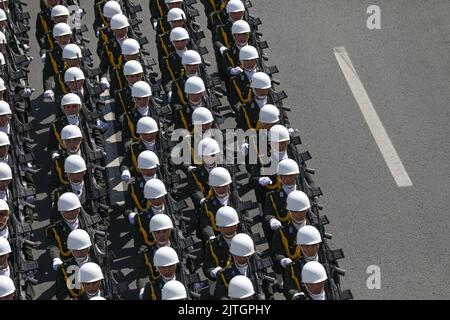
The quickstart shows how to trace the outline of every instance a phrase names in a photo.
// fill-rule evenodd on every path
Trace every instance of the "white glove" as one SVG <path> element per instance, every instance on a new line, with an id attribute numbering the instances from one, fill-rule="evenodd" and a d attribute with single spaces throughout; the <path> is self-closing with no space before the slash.
<path id="1" fill-rule="evenodd" d="M 54 152 L 51 154 L 51 158 L 54 162 L 55 159 L 59 157 L 59 153 L 58 152 Z"/>
<path id="2" fill-rule="evenodd" d="M 239 74 L 244 71 L 239 67 L 234 67 L 236 68 L 231 68 L 230 73 L 233 77 L 234 76 Z"/>
<path id="3" fill-rule="evenodd" d="M 282 225 L 280 221 L 274 218 L 272 218 L 269 222 L 270 226 L 272 230 L 275 230 L 281 227 Z"/>
<path id="4" fill-rule="evenodd" d="M 228 49 L 224 46 L 222 46 L 219 50 L 222 56 L 224 54 L 224 50 L 225 51 Z"/>
<path id="5" fill-rule="evenodd" d="M 139 292 L 139 299 L 142 300 L 143 300 L 144 296 L 143 296 L 145 288 L 141 288 Z"/>
<path id="6" fill-rule="evenodd" d="M 128 219 L 130 223 L 130 224 L 134 224 L 135 218 L 135 217 L 137 214 L 138 213 L 132 212 L 128 215 Z"/>
<path id="7" fill-rule="evenodd" d="M 206 198 L 202 198 L 200 201 L 200 205 L 203 205 L 204 201 L 205 203 Z"/>
<path id="8" fill-rule="evenodd" d="M 23 47 L 25 51 L 29 51 L 30 47 L 29 45 L 25 44 L 23 44 Z"/>
<path id="9" fill-rule="evenodd" d="M 29 98 L 35 90 L 36 89 L 30 88 L 24 88 L 22 95 L 25 98 Z"/>
<path id="10" fill-rule="evenodd" d="M 299 129 L 294 128 L 288 128 L 289 135 L 292 136 L 299 131 L 297 130 Z"/>
<path id="11" fill-rule="evenodd" d="M 46 52 L 44 52 L 41 56 L 41 62 L 44 63 L 45 63 L 46 57 Z"/>
<path id="12" fill-rule="evenodd" d="M 76 13 L 79 14 L 80 18 L 81 17 L 85 15 L 85 11 L 81 8 L 80 8 L 76 10 Z"/>
<path id="13" fill-rule="evenodd" d="M 106 77 L 102 77 L 100 81 L 102 89 L 105 90 L 110 88 L 110 84 Z"/>
<path id="14" fill-rule="evenodd" d="M 99 30 L 97 30 L 96 32 L 96 36 L 98 39 L 99 35 Z"/>
<path id="15" fill-rule="evenodd" d="M 292 300 L 301 300 L 305 299 L 305 294 L 302 292 L 298 292 L 300 293 L 295 293 L 292 298 Z"/>
<path id="16" fill-rule="evenodd" d="M 52 267 L 55 272 L 61 264 L 63 264 L 62 260 L 59 258 L 54 258 L 53 260 Z"/>
<path id="17" fill-rule="evenodd" d="M 219 266 L 220 267 L 217 267 L 212 270 L 211 270 L 210 274 L 212 278 L 217 278 L 217 273 L 221 270 L 223 269 Z"/>
<path id="18" fill-rule="evenodd" d="M 172 91 L 169 91 L 167 94 L 168 103 L 172 102 L 171 101 L 172 95 Z"/>
<path id="19" fill-rule="evenodd" d="M 55 101 L 54 92 L 51 90 L 46 90 L 44 93 L 44 102 L 50 103 L 48 102 L 53 102 Z"/>
<path id="20" fill-rule="evenodd" d="M 244 157 L 248 155 L 249 149 L 249 144 L 247 143 L 243 143 L 241 147 L 241 153 Z"/>
<path id="21" fill-rule="evenodd" d="M 280 261 L 280 265 L 281 264 L 283 268 L 286 268 L 287 265 L 293 262 L 292 261 L 290 258 L 284 258 Z"/>
<path id="22" fill-rule="evenodd" d="M 26 202 L 30 204 L 33 204 L 37 201 L 36 196 L 32 195 L 34 196 L 30 196 L 26 197 Z"/>
<path id="23" fill-rule="evenodd" d="M 121 175 L 121 179 L 123 182 L 127 182 L 131 179 L 131 175 L 129 171 L 130 170 L 124 170 Z"/>
<path id="24" fill-rule="evenodd" d="M 264 187 L 272 183 L 272 180 L 268 177 L 260 177 L 258 180 L 259 185 L 263 187 Z"/>

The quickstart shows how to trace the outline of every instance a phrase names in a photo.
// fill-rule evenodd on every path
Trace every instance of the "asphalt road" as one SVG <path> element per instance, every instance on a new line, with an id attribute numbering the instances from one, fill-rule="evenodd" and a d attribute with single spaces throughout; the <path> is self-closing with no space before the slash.
<path id="1" fill-rule="evenodd" d="M 407 0 L 388 1 L 334 0 L 284 0 L 280 2 L 261 0 L 253 3 L 252 14 L 260 17 L 263 23 L 260 28 L 269 44 L 270 61 L 281 70 L 277 77 L 288 95 L 287 104 L 294 107 L 289 118 L 300 130 L 304 146 L 314 156 L 309 165 L 317 170 L 315 180 L 325 194 L 321 201 L 331 222 L 327 228 L 333 235 L 333 247 L 342 247 L 346 256 L 340 264 L 346 271 L 342 287 L 351 289 L 356 299 L 449 299 L 450 272 L 449 231 L 450 161 L 449 92 L 450 2 L 443 0 L 425 1 Z M 393 178 L 338 64 L 333 53 L 334 47 L 345 47 L 362 82 L 413 184 L 409 187 L 398 188 Z M 30 81 L 36 91 L 33 97 L 36 135 L 39 146 L 35 148 L 37 163 L 42 169 L 36 178 L 39 194 L 38 210 L 42 220 L 34 225 L 37 237 L 41 237 L 48 220 L 47 176 L 49 161 L 46 152 L 40 145 L 46 145 L 52 110 L 42 102 L 42 70 L 32 29 L 32 54 L 35 58 L 31 66 Z M 50 299 L 53 295 L 51 286 L 54 277 L 50 262 L 44 250 L 35 252 L 42 269 L 36 289 L 39 299 Z M 367 6 L 377 4 L 381 10 L 381 30 L 370 30 L 366 28 Z M 381 271 L 381 288 L 370 290 L 366 287 L 367 267 L 377 265 Z M 130 250 L 130 237 L 121 220 L 117 226 L 119 249 Z M 81 0 L 88 12 L 83 21 L 89 26 L 92 49 L 97 43 L 92 31 L 92 3 Z M 133 272 L 129 267 L 131 258 L 124 258 L 119 264 L 128 279 L 133 279 Z M 115 177 L 112 182 L 114 199 L 120 200 L 120 185 Z M 155 36 L 148 23 L 141 27 L 151 43 Z M 34 19 L 38 9 L 38 1 L 26 1 Z M 148 12 L 146 1 L 137 1 L 144 9 L 143 19 L 147 22 Z M 211 48 L 209 35 L 201 42 Z M 112 150 L 117 139 L 109 133 Z M 113 161 L 110 170 L 117 170 Z M 201 3 L 196 6 L 202 14 Z M 154 53 L 152 46 L 146 46 Z"/>

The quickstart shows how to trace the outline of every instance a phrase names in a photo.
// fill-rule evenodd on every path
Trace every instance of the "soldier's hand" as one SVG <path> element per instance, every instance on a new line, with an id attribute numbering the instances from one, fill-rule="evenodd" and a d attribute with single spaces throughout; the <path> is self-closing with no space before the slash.
<path id="1" fill-rule="evenodd" d="M 44 52 L 41 56 L 41 62 L 44 63 L 45 63 L 46 57 L 46 52 Z"/>
<path id="2" fill-rule="evenodd" d="M 132 212 L 128 215 L 128 219 L 130 223 L 130 224 L 134 224 L 135 216 L 138 215 L 134 212 Z"/>
<path id="3" fill-rule="evenodd" d="M 206 200 L 206 198 L 202 198 L 199 203 L 201 204 L 199 205 L 203 205 L 203 204 Z"/>
<path id="4" fill-rule="evenodd" d="M 62 260 L 59 258 L 54 258 L 53 261 L 52 266 L 54 271 L 56 271 L 61 264 L 63 264 Z"/>
<path id="5" fill-rule="evenodd" d="M 59 153 L 57 152 L 53 152 L 51 156 L 51 157 L 53 161 L 57 158 L 59 158 Z"/>
<path id="6" fill-rule="evenodd" d="M 51 90 L 46 90 L 44 93 L 44 102 L 49 103 L 49 102 L 53 102 L 55 101 L 54 92 Z"/>
<path id="7" fill-rule="evenodd" d="M 301 292 L 294 294 L 294 295 L 292 299 L 293 300 L 305 300 L 305 294 L 302 292 Z"/>
<path id="8" fill-rule="evenodd" d="M 249 150 L 249 144 L 247 143 L 243 143 L 241 146 L 241 153 L 245 158 L 248 154 Z"/>
<path id="9" fill-rule="evenodd" d="M 100 81 L 102 89 L 105 90 L 109 89 L 110 88 L 110 84 L 106 77 L 102 77 Z"/>
<path id="10" fill-rule="evenodd" d="M 281 227 L 282 225 L 280 221 L 274 218 L 272 218 L 269 222 L 270 226 L 272 230 L 275 230 Z"/>
<path id="11" fill-rule="evenodd" d="M 121 175 L 121 179 L 123 182 L 127 182 L 131 179 L 131 175 L 129 171 L 130 170 L 124 170 Z"/>
<path id="12" fill-rule="evenodd" d="M 233 76 L 237 75 L 243 72 L 243 70 L 239 67 L 234 67 L 236 68 L 231 68 L 230 73 Z"/>
<path id="13" fill-rule="evenodd" d="M 22 97 L 27 98 L 29 98 L 35 90 L 34 88 L 24 88 L 23 92 L 22 93 Z"/>
<path id="14" fill-rule="evenodd" d="M 290 258 L 284 258 L 282 259 L 281 259 L 280 263 L 283 268 L 286 268 L 290 263 L 291 265 L 292 261 Z"/>
<path id="15" fill-rule="evenodd" d="M 217 278 L 217 273 L 223 269 L 219 266 L 220 267 L 217 267 L 212 270 L 211 270 L 210 274 L 212 278 Z"/>
<path id="16" fill-rule="evenodd" d="M 224 53 L 224 52 L 228 49 L 224 46 L 222 46 L 219 50 L 222 56 Z"/>
<path id="17" fill-rule="evenodd" d="M 264 187 L 272 183 L 272 180 L 268 177 L 260 177 L 258 180 L 259 185 L 263 187 Z"/>

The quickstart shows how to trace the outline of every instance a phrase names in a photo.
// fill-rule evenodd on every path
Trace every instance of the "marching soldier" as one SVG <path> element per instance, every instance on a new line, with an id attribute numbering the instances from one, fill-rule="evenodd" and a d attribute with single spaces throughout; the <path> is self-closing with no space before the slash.
<path id="1" fill-rule="evenodd" d="M 115 100 L 116 112 L 119 116 L 131 111 L 133 109 L 134 105 L 132 93 L 132 88 L 135 83 L 142 81 L 143 77 L 143 68 L 139 61 L 132 60 L 127 62 L 126 62 L 123 68 L 123 73 L 126 83 L 119 82 L 116 87 L 121 87 L 121 89 L 115 92 Z M 117 79 L 121 79 L 120 74 L 115 77 Z M 117 68 L 114 72 L 118 72 Z"/>
<path id="2" fill-rule="evenodd" d="M 309 262 L 314 261 L 319 262 L 318 254 L 319 246 L 322 241 L 319 231 L 314 226 L 307 225 L 299 229 L 297 235 L 297 245 L 301 247 L 302 255 L 301 259 L 294 263 L 290 263 L 286 268 L 286 271 L 284 275 L 283 288 L 284 295 L 287 300 L 299 299 L 304 295 L 305 289 L 301 282 L 302 278 L 301 276 L 304 265 Z"/>
<path id="3" fill-rule="evenodd" d="M 218 236 L 219 230 L 216 224 L 216 215 L 218 208 L 229 205 L 230 197 L 230 186 L 232 182 L 230 174 L 226 168 L 220 167 L 216 167 L 209 172 L 208 184 L 211 188 L 205 200 L 201 201 L 201 207 L 198 211 L 198 219 L 199 231 L 201 239 L 206 242 L 211 236 Z"/>
<path id="4" fill-rule="evenodd" d="M 87 262 L 81 266 L 79 270 L 79 281 L 84 292 L 82 295 L 78 296 L 77 300 L 89 300 L 95 297 L 103 297 L 104 293 L 104 289 L 102 285 L 102 282 L 104 279 L 103 273 L 99 265 L 93 262 Z"/>
<path id="5" fill-rule="evenodd" d="M 214 32 L 215 38 L 214 42 L 218 42 L 224 46 L 229 49 L 233 46 L 235 41 L 233 35 L 231 31 L 233 23 L 241 20 L 244 18 L 245 10 L 245 6 L 241 0 L 232 0 L 227 3 L 226 8 L 227 18 L 228 19 L 221 24 L 217 26 Z"/>
<path id="6" fill-rule="evenodd" d="M 124 63 L 120 68 L 115 68 L 114 72 L 111 76 L 111 81 L 113 88 L 119 91 L 122 90 L 126 90 L 127 86 L 127 83 L 132 86 L 134 83 L 143 79 L 143 69 L 139 61 L 140 50 L 140 46 L 138 42 L 134 39 L 129 38 L 124 41 L 121 46 L 121 53 L 123 57 Z M 126 99 L 130 96 L 124 98 Z"/>
<path id="7" fill-rule="evenodd" d="M 89 253 L 92 245 L 89 235 L 85 230 L 79 229 L 74 229 L 68 236 L 67 243 L 67 247 L 72 254 L 72 257 L 62 263 L 57 269 L 55 287 L 56 285 L 56 298 L 59 300 L 75 299 L 85 292 L 78 281 L 78 273 L 80 268 L 87 262 L 92 262 L 92 259 Z"/>
<path id="8" fill-rule="evenodd" d="M 184 28 L 186 21 L 186 16 L 183 10 L 179 8 L 174 8 L 169 11 L 167 15 L 167 21 L 169 25 L 169 29 L 164 32 L 156 34 L 156 39 L 155 41 L 157 46 L 158 60 L 160 66 L 163 62 L 163 57 L 166 57 L 175 50 L 174 46 L 171 42 L 170 37 L 171 30 L 175 28 L 180 27 Z"/>
<path id="9" fill-rule="evenodd" d="M 272 258 L 274 262 L 274 270 L 277 274 L 277 278 L 278 284 L 281 284 L 281 280 L 284 270 L 290 263 L 298 261 L 302 256 L 301 247 L 296 243 L 298 230 L 302 227 L 306 225 L 307 218 L 306 218 L 310 205 L 309 197 L 301 191 L 296 190 L 290 193 L 287 198 L 286 207 L 289 212 L 290 217 L 290 221 L 286 224 L 274 230 L 272 241 L 271 252 Z"/>
<path id="10" fill-rule="evenodd" d="M 183 55 L 182 60 L 182 64 L 185 71 L 180 77 L 172 82 L 172 86 L 171 90 L 168 95 L 170 98 L 170 105 L 173 109 L 175 105 L 185 105 L 188 103 L 188 99 L 184 92 L 185 84 L 188 78 L 199 75 L 199 69 L 202 63 L 201 55 L 194 50 L 187 50 Z"/>
<path id="11" fill-rule="evenodd" d="M 314 261 L 306 263 L 302 269 L 302 280 L 306 288 L 306 292 L 305 292 L 307 300 L 325 300 L 327 299 L 324 288 L 325 286 L 325 282 L 328 278 L 326 271 L 321 263 Z"/>
<path id="12" fill-rule="evenodd" d="M 150 0 L 150 8 L 151 18 L 150 20 L 152 24 L 153 28 L 158 34 L 167 31 L 168 27 L 165 18 L 170 10 L 174 8 L 181 8 L 183 4 L 183 0 Z"/>
<path id="13" fill-rule="evenodd" d="M 217 282 L 214 294 L 215 299 L 226 299 L 228 296 L 228 289 L 231 279 L 238 275 L 242 275 L 248 277 L 250 276 L 248 268 L 249 260 L 255 252 L 253 241 L 249 235 L 242 233 L 238 233 L 232 238 L 230 245 L 230 253 L 232 256 L 232 263 L 217 274 Z"/>
<path id="14" fill-rule="evenodd" d="M 216 29 L 217 25 L 221 25 L 225 23 L 227 19 L 227 15 L 226 8 L 227 5 L 230 0 L 207 0 L 202 2 L 204 6 L 205 14 L 207 21 L 207 28 L 211 31 L 213 36 L 212 38 L 213 40 L 215 35 L 214 33 Z"/>
<path id="15" fill-rule="evenodd" d="M 164 300 L 183 300 L 187 299 L 187 294 L 185 286 L 180 281 L 176 280 L 172 280 L 167 282 L 166 282 L 161 291 L 161 299 Z"/>
<path id="16" fill-rule="evenodd" d="M 154 152 L 158 152 L 158 144 L 160 143 L 157 138 L 157 134 L 159 130 L 156 122 L 153 118 L 149 117 L 142 117 L 137 123 L 136 133 L 140 138 L 140 140 L 129 145 L 127 149 L 124 157 L 120 165 L 121 173 L 121 180 L 124 182 L 128 182 L 131 178 L 132 174 L 135 178 L 139 171 L 137 160 L 141 152 L 148 150 Z M 161 154 L 160 156 L 165 156 Z"/>
<path id="17" fill-rule="evenodd" d="M 162 289 L 167 282 L 177 279 L 177 273 L 183 272 L 182 268 L 184 267 L 179 264 L 179 259 L 177 253 L 173 248 L 167 247 L 161 247 L 155 252 L 153 260 L 154 262 L 154 266 L 157 267 L 158 271 L 160 275 L 155 281 L 151 282 L 149 281 L 145 286 L 140 292 L 139 296 L 141 300 L 161 300 L 161 293 Z"/>
<path id="18" fill-rule="evenodd" d="M 95 19 L 93 24 L 93 28 L 96 34 L 99 39 L 99 41 L 108 42 L 111 37 L 113 36 L 111 31 L 109 27 L 111 18 L 115 15 L 123 13 L 120 4 L 116 1 L 112 0 L 108 1 L 104 0 L 96 0 L 94 6 Z"/>
<path id="19" fill-rule="evenodd" d="M 209 238 L 205 245 L 205 255 L 203 261 L 202 269 L 204 274 L 208 279 L 209 285 L 209 293 L 212 298 L 215 290 L 218 273 L 223 269 L 230 266 L 232 262 L 231 256 L 229 252 L 230 245 L 233 238 L 236 234 L 239 222 L 239 218 L 237 212 L 232 207 L 224 206 L 217 211 L 216 218 L 216 224 L 220 232 L 218 236 Z"/>
<path id="20" fill-rule="evenodd" d="M 54 45 L 54 40 L 51 33 L 54 26 L 54 22 L 51 15 L 53 6 L 54 7 L 59 4 L 59 0 L 48 0 L 48 5 L 39 12 L 36 19 L 36 24 L 35 33 L 36 39 L 40 48 L 40 52 L 41 60 L 45 62 L 45 55 L 46 57 L 45 51 L 53 49 Z"/>

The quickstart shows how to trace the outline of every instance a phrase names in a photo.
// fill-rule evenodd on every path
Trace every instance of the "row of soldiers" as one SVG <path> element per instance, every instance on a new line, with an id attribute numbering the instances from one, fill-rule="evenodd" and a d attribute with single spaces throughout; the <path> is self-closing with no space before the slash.
<path id="1" fill-rule="evenodd" d="M 297 147 L 301 142 L 296 129 L 290 127 L 283 101 L 287 94 L 274 91 L 276 67 L 267 65 L 264 50 L 267 46 L 258 30 L 259 20 L 248 12 L 249 2 L 212 0 L 203 2 L 212 36 L 218 73 L 209 74 L 206 67 L 212 64 L 203 58 L 208 50 L 199 43 L 205 36 L 195 18 L 199 13 L 193 6 L 195 1 L 171 0 L 150 1 L 151 22 L 156 35 L 157 61 L 161 77 L 152 69 L 156 62 L 145 58 L 149 54 L 142 48 L 148 41 L 139 28 L 140 21 L 137 14 L 141 9 L 130 1 L 95 1 L 95 31 L 98 38 L 97 53 L 101 61 L 99 68 L 94 68 L 90 52 L 85 46 L 82 24 L 72 27 L 67 23 L 71 14 L 83 15 L 84 10 L 76 8 L 77 2 L 48 0 L 38 15 L 36 31 L 44 64 L 44 100 L 56 103 L 56 119 L 50 129 L 48 151 L 54 166 L 50 185 L 53 205 L 51 225 L 47 230 L 49 242 L 48 249 L 56 273 L 58 299 L 82 299 L 102 296 L 111 299 L 120 298 L 114 275 L 107 237 L 111 221 L 106 191 L 104 133 L 108 125 L 104 119 L 101 95 L 107 88 L 114 97 L 115 124 L 122 130 L 124 156 L 120 166 L 122 180 L 128 184 L 123 214 L 132 226 L 136 253 L 139 258 L 137 285 L 140 299 L 203 299 L 274 299 L 274 290 L 282 291 L 287 299 L 339 299 L 344 297 L 339 287 L 339 269 L 336 260 L 343 257 L 341 250 L 331 251 L 326 243 L 324 225 L 329 221 L 319 213 L 317 197 L 321 195 L 320 188 L 315 188 L 305 163 L 310 157 L 309 152 L 298 152 Z M 245 139 L 236 154 L 223 146 L 222 130 L 227 120 L 237 123 L 233 127 L 254 132 L 256 137 Z M 242 201 L 243 189 L 253 189 L 257 201 Z M 173 152 L 180 143 L 184 145 L 181 163 L 174 161 Z M 251 156 L 262 152 L 261 146 L 268 148 L 267 159 Z M 221 106 L 220 99 L 225 94 L 230 106 Z M 261 223 L 264 236 L 252 230 Z M 233 158 L 232 164 L 224 163 L 224 156 Z M 193 205 L 193 210 L 186 209 L 188 197 Z M 261 244 L 268 244 L 269 250 L 257 249 Z M 241 157 L 245 159 L 243 167 L 236 161 Z"/>

